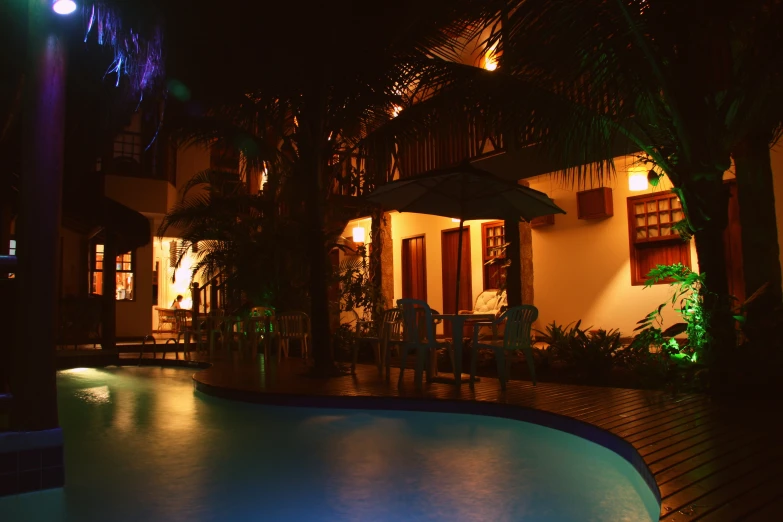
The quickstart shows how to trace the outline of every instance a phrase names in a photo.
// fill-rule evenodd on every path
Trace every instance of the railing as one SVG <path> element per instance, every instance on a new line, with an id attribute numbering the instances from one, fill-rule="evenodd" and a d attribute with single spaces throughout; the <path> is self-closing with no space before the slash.
<path id="1" fill-rule="evenodd" d="M 207 315 L 212 314 L 219 310 L 224 310 L 231 305 L 231 300 L 225 274 L 221 272 L 202 286 L 197 283 L 193 283 L 192 289 L 193 303 L 193 310 L 200 315 Z"/>
<path id="2" fill-rule="evenodd" d="M 504 151 L 504 137 L 495 124 L 487 125 L 479 114 L 445 118 L 429 129 L 425 135 L 413 135 L 404 137 L 392 145 L 378 142 L 366 142 L 359 154 L 343 159 L 340 174 L 332 188 L 332 193 L 337 195 L 358 196 L 370 191 L 377 186 L 396 179 L 401 179 L 434 170 L 453 166 L 467 159 L 471 160 Z"/>
<path id="3" fill-rule="evenodd" d="M 176 151 L 167 136 L 163 135 L 152 138 L 142 134 L 127 131 L 119 133 L 115 138 L 111 157 L 104 157 L 101 169 L 110 174 L 151 179 L 164 180 L 176 186 Z"/>
<path id="4" fill-rule="evenodd" d="M 430 171 L 451 166 L 467 159 L 474 159 L 503 150 L 502 134 L 495 129 L 485 126 L 478 117 L 466 117 L 458 119 L 450 119 L 441 123 L 425 136 L 398 142 L 397 149 L 393 154 L 393 159 L 387 174 L 387 180 L 403 178 Z"/>

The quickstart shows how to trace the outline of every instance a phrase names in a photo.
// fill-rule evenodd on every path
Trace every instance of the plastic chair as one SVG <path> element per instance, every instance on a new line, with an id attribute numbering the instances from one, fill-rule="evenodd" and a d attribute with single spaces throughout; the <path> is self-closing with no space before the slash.
<path id="1" fill-rule="evenodd" d="M 374 346 L 376 364 L 380 374 L 383 374 L 383 368 L 386 363 L 388 373 L 387 353 L 389 341 L 397 341 L 401 340 L 400 334 L 401 330 L 401 310 L 398 308 L 392 308 L 384 311 L 378 325 L 371 321 L 359 321 L 357 315 L 356 328 L 356 339 L 352 347 L 352 357 L 351 374 L 355 373 L 359 344 L 360 342 L 365 341 L 370 342 Z"/>
<path id="2" fill-rule="evenodd" d="M 482 347 L 493 349 L 498 367 L 498 376 L 501 383 L 501 389 L 505 391 L 508 378 L 508 360 L 505 352 L 522 350 L 526 358 L 534 386 L 536 382 L 535 371 L 531 345 L 531 331 L 532 323 L 537 319 L 538 311 L 536 307 L 531 305 L 521 305 L 509 309 L 493 322 L 480 322 L 476 324 L 494 327 L 505 321 L 505 331 L 502 339 L 489 341 L 479 342 L 479 328 L 474 329 L 471 359 L 470 388 L 474 387 L 478 349 Z"/>
<path id="3" fill-rule="evenodd" d="M 406 367 L 406 360 L 408 351 L 415 350 L 417 355 L 414 379 L 415 386 L 420 387 L 424 370 L 427 366 L 428 356 L 432 350 L 436 350 L 439 346 L 435 338 L 434 326 L 431 309 L 426 302 L 414 299 L 401 299 L 396 302 L 401 310 L 403 331 L 400 346 L 400 372 L 398 382 L 398 388 L 402 385 L 404 371 Z M 388 349 L 387 351 L 387 369 L 388 367 Z"/>
<path id="4" fill-rule="evenodd" d="M 297 339 L 301 342 L 302 350 L 302 356 L 305 361 L 310 357 L 310 347 L 311 329 L 309 317 L 305 312 L 288 312 L 277 315 L 275 323 L 277 327 L 278 349 L 278 355 L 277 360 L 280 361 L 282 351 L 288 358 L 290 339 Z"/>
<path id="5" fill-rule="evenodd" d="M 275 318 L 275 313 L 273 308 L 259 306 L 251 308 L 251 314 L 246 321 L 246 339 L 250 352 L 254 346 L 258 349 L 259 343 L 264 342 L 264 357 L 268 356 L 269 341 L 277 334 L 276 330 L 273 326 Z"/>

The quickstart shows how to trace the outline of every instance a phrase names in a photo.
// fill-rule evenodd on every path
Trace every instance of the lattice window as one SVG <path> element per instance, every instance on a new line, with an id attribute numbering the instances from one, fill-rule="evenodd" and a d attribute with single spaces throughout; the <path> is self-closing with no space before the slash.
<path id="1" fill-rule="evenodd" d="M 632 285 L 642 285 L 646 280 L 647 273 L 657 265 L 670 265 L 678 262 L 690 268 L 691 264 L 689 242 L 683 241 L 673 228 L 674 224 L 685 218 L 680 200 L 672 191 L 666 192 L 628 198 L 628 217 L 631 275 Z"/>
<path id="2" fill-rule="evenodd" d="M 679 198 L 671 192 L 665 193 L 633 201 L 634 235 L 634 242 L 638 243 L 662 240 L 669 240 L 673 237 L 678 237 L 676 232 L 672 229 L 672 225 L 684 219 L 684 215 Z"/>
<path id="3" fill-rule="evenodd" d="M 501 281 L 502 273 L 501 262 L 492 263 L 488 265 L 487 262 L 491 260 L 505 258 L 505 250 L 503 246 L 505 243 L 505 233 L 504 224 L 501 220 L 482 224 L 482 257 L 484 265 L 483 269 L 484 277 L 484 289 L 499 288 Z"/>

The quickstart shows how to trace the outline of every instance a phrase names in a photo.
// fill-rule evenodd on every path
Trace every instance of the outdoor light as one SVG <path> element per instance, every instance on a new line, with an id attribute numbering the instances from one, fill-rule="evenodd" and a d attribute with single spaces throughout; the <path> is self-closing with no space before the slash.
<path id="1" fill-rule="evenodd" d="M 365 231 L 363 227 L 357 226 L 352 229 L 353 241 L 356 243 L 364 243 L 365 241 Z"/>
<path id="2" fill-rule="evenodd" d="M 60 15 L 67 15 L 72 13 L 76 10 L 77 4 L 72 0 L 52 0 L 52 8 L 54 12 Z"/>
<path id="3" fill-rule="evenodd" d="M 648 173 L 644 167 L 634 167 L 628 170 L 629 191 L 643 191 L 648 189 Z"/>
<path id="4" fill-rule="evenodd" d="M 484 61 L 483 68 L 488 71 L 495 71 L 498 66 L 498 61 L 497 57 L 495 53 L 495 49 L 494 47 L 486 52 L 484 56 Z"/>

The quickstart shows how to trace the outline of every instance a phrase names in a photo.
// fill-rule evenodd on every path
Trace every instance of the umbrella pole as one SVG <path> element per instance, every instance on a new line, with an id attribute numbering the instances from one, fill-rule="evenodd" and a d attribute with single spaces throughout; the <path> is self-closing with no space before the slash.
<path id="1" fill-rule="evenodd" d="M 455 314 L 459 312 L 460 283 L 461 266 L 462 254 L 463 234 L 464 220 L 460 218 L 459 234 L 458 239 L 458 253 L 457 260 L 456 283 L 456 293 Z"/>

